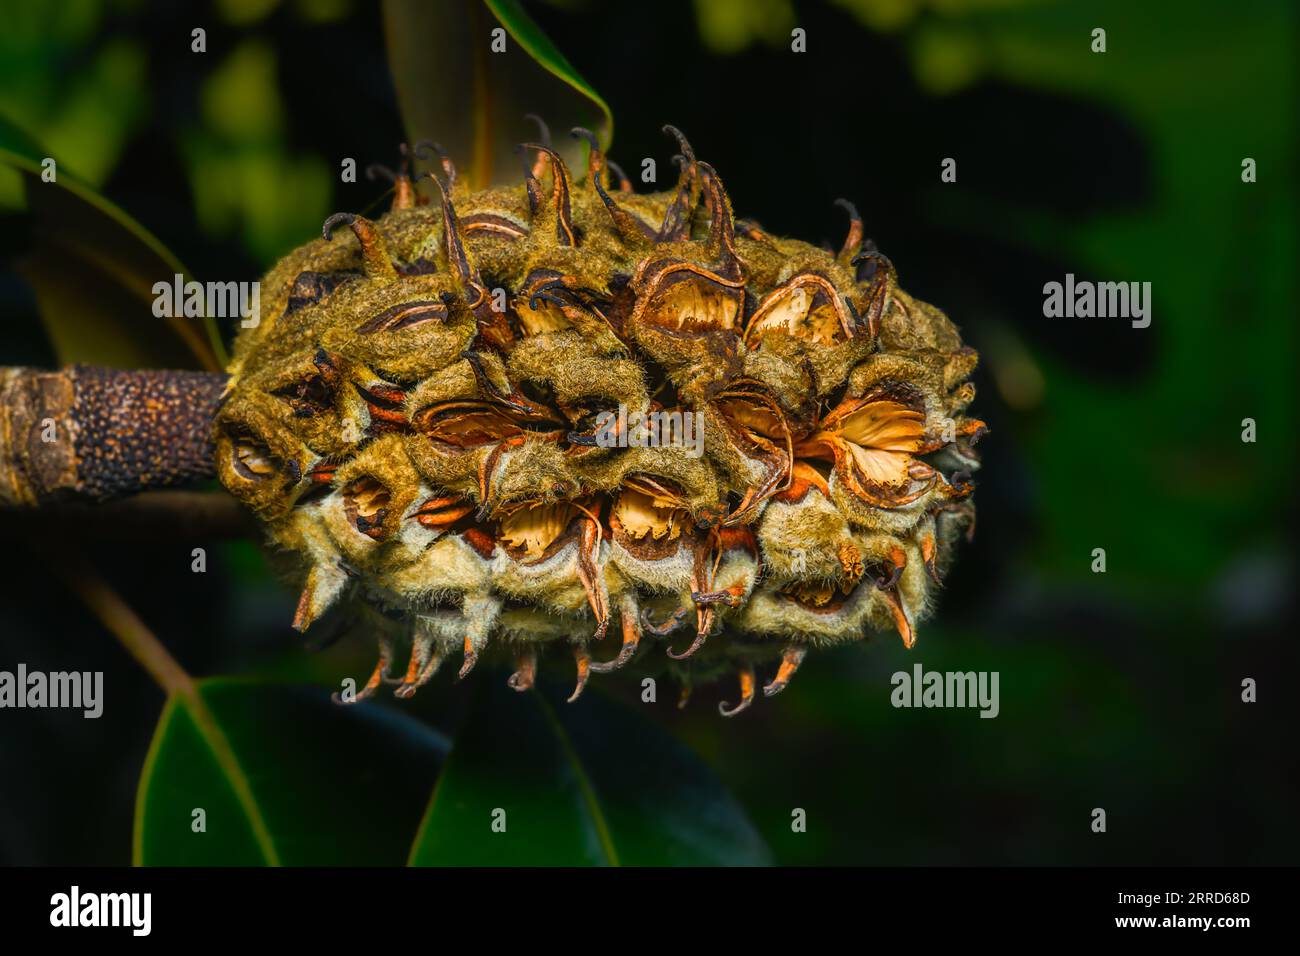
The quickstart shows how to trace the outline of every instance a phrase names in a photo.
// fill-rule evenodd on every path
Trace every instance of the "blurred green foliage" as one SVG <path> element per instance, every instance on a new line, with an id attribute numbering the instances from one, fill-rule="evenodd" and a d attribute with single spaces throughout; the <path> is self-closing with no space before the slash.
<path id="1" fill-rule="evenodd" d="M 499 675 L 481 690 L 441 774 L 410 855 L 411 865 L 757 866 L 770 862 L 770 852 L 745 813 L 706 765 L 633 708 L 611 704 L 596 689 L 575 705 L 566 703 L 567 690 L 548 684 L 523 695 L 507 688 Z"/>
<path id="2" fill-rule="evenodd" d="M 694 8 L 702 41 L 717 54 L 734 54 L 753 42 L 763 42 L 773 46 L 788 44 L 795 21 L 793 8 L 789 0 L 695 0 Z"/>
<path id="3" fill-rule="evenodd" d="M 165 707 L 141 776 L 136 812 L 134 861 L 137 865 L 206 866 L 254 865 L 401 865 L 449 745 L 445 738 L 410 717 L 377 709 L 343 710 L 331 703 L 324 689 L 294 689 L 218 677 L 199 682 L 192 696 L 176 695 Z"/>
<path id="4" fill-rule="evenodd" d="M 0 31 L 0 113 L 47 145 L 55 155 L 69 157 L 68 168 L 91 185 L 101 186 L 120 158 L 124 144 L 146 114 L 150 98 L 144 80 L 145 51 L 139 42 L 128 36 L 103 38 L 101 32 L 113 8 L 96 0 L 68 0 L 52 11 L 50 5 L 6 3 L 4 29 Z M 15 181 L 6 178 L 0 191 L 0 208 L 16 204 Z M 75 61 L 76 69 L 68 69 L 69 62 Z"/>
<path id="5" fill-rule="evenodd" d="M 585 167 L 585 145 L 566 134 L 576 126 L 591 130 L 606 147 L 613 134 L 613 118 L 607 104 L 536 24 L 519 0 L 463 0 L 433 5 L 417 0 L 385 0 L 382 7 L 387 56 L 408 142 L 437 141 L 455 160 L 460 178 L 477 190 L 518 176 L 517 144 L 541 134 L 529 115 L 545 118 L 554 134 L 552 146 L 572 168 Z"/>
<path id="6" fill-rule="evenodd" d="M 171 130 L 185 159 L 195 211 L 202 229 L 212 238 L 234 236 L 265 266 L 312 234 L 329 211 L 331 169 L 324 157 L 295 152 L 290 141 L 276 51 L 255 33 L 226 50 L 214 43 L 206 53 L 194 53 L 194 65 L 202 76 L 195 113 Z M 82 180 L 102 187 L 121 159 L 125 145 L 169 91 L 148 85 L 149 46 L 121 27 L 152 13 L 143 0 L 62 0 L 54 4 L 6 4 L 6 29 L 0 32 L 0 113 L 31 134 Z M 326 23 L 348 17 L 353 7 L 349 0 L 221 0 L 210 10 L 196 8 L 189 20 L 211 33 L 224 27 L 252 31 L 283 6 L 285 15 L 306 23 Z M 0 179 L 0 209 L 20 206 L 16 183 L 7 175 Z M 188 31 L 174 35 L 178 50 L 189 44 Z"/>
<path id="7" fill-rule="evenodd" d="M 321 156 L 294 154 L 287 143 L 286 108 L 280 96 L 276 53 L 265 40 L 249 38 L 235 47 L 208 77 L 201 88 L 199 122 L 181 133 L 199 224 L 208 235 L 223 236 L 236 231 L 259 261 L 269 264 L 312 232 L 329 212 L 331 168 Z"/>

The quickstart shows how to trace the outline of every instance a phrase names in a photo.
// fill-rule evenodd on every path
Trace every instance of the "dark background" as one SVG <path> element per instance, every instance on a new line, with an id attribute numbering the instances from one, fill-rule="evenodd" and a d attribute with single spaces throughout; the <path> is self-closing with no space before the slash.
<path id="1" fill-rule="evenodd" d="M 705 758 L 739 797 L 781 862 L 901 864 L 1288 863 L 1297 861 L 1292 531 L 1295 507 L 1296 15 L 1289 3 L 1040 4 L 797 2 L 528 3 L 529 12 L 614 111 L 613 157 L 631 171 L 648 155 L 664 166 L 674 149 L 659 128 L 673 122 L 723 177 L 737 210 L 773 232 L 839 244 L 845 225 L 833 199 L 852 198 L 909 291 L 944 308 L 982 355 L 975 409 L 990 425 L 977 497 L 980 525 L 911 653 L 891 637 L 810 658 L 788 692 L 731 722 L 717 719 L 713 703 L 733 689 L 707 687 L 684 713 L 663 702 L 653 713 Z M 251 279 L 317 230 L 328 213 L 369 205 L 382 187 L 337 182 L 338 157 L 392 163 L 402 134 L 378 12 L 362 2 L 24 3 L 0 2 L 0 110 L 160 237 L 198 275 Z M 308 657 L 288 628 L 293 598 L 272 584 L 252 544 L 54 540 L 44 554 L 9 529 L 0 588 L 0 668 L 105 670 L 109 708 L 98 722 L 65 711 L 0 711 L 0 863 L 128 863 L 135 785 L 163 696 L 61 584 L 52 561 L 80 546 L 193 674 L 272 672 L 325 682 L 368 670 L 370 649 L 357 641 Z M 893 710 L 888 676 L 919 661 L 927 669 L 1000 671 L 1001 716 L 981 721 L 972 710 Z M 1153 282 L 1153 323 L 1042 317 L 1042 285 L 1070 272 L 1082 279 Z M 1 363 L 55 366 L 30 293 L 13 272 L 0 273 Z M 441 677 L 412 707 L 451 731 L 466 691 Z M 0 179 L 1 252 L 20 255 L 28 239 L 12 183 Z M 212 560 L 206 577 L 190 573 L 190 549 L 207 544 Z M 208 54 L 190 54 L 189 31 L 208 28 Z M 789 52 L 791 27 L 807 30 L 808 53 Z M 791 808 L 808 810 L 808 833 L 790 833 Z M 1108 30 L 1108 53 L 1090 53 L 1092 28 Z M 939 182 L 942 158 L 957 158 L 958 182 Z M 1259 681 L 1259 703 L 1240 701 L 1243 678 Z M 1092 808 L 1107 809 L 1108 833 L 1090 832 Z M 1258 183 L 1240 181 L 1245 156 L 1258 160 Z M 1258 422 L 1258 443 L 1240 441 L 1245 417 Z M 1089 570 L 1096 547 L 1107 549 L 1107 573 Z"/>

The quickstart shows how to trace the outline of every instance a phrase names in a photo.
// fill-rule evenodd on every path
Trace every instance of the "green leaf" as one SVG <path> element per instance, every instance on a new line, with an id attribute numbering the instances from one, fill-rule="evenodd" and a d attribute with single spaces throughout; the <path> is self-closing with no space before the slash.
<path id="1" fill-rule="evenodd" d="M 701 761 L 650 720 L 591 691 L 573 705 L 552 689 L 518 694 L 492 679 L 457 738 L 409 858 L 412 865 L 763 865 L 771 855 L 742 808 Z"/>
<path id="2" fill-rule="evenodd" d="M 134 857 L 136 865 L 401 865 L 448 746 L 442 737 L 411 717 L 368 704 L 345 708 L 331 703 L 325 691 L 217 678 L 197 681 L 195 696 L 173 695 L 165 706 L 141 778 L 137 800 Z M 193 832 L 194 810 L 203 808 L 207 832 Z"/>
<path id="3" fill-rule="evenodd" d="M 384 13 L 389 62 L 409 141 L 435 140 L 449 151 L 474 189 L 520 179 L 520 161 L 513 151 L 516 144 L 537 139 L 537 128 L 523 117 L 532 112 L 548 123 L 555 137 L 555 147 L 574 168 L 583 160 L 583 148 L 567 135 L 575 125 L 592 129 L 606 148 L 613 137 L 613 120 L 608 106 L 546 37 L 517 0 L 460 0 L 434 5 L 423 0 L 385 0 Z M 504 52 L 493 52 L 491 31 L 503 27 L 507 34 Z"/>
<path id="4" fill-rule="evenodd" d="M 194 319 L 182 316 L 160 319 L 153 314 L 154 283 L 171 282 L 176 274 L 189 278 L 188 271 L 166 247 L 132 218 L 56 162 L 54 183 L 42 181 L 43 161 L 50 155 L 25 133 L 0 116 L 0 164 L 19 171 L 34 235 L 34 248 L 17 266 L 35 292 L 45 326 L 61 363 L 84 362 L 118 367 L 187 368 L 197 366 L 218 372 L 227 360 L 215 321 L 205 317 L 202 328 Z"/>

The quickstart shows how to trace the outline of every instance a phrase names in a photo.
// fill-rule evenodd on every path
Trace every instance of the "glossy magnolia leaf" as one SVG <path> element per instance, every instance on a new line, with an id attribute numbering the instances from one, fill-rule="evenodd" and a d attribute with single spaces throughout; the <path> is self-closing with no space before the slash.
<path id="1" fill-rule="evenodd" d="M 448 747 L 444 739 L 413 718 L 368 704 L 344 708 L 330 702 L 326 691 L 217 678 L 199 681 L 197 703 L 175 694 L 165 707 L 144 767 L 137 798 L 134 858 L 137 865 L 401 865 Z M 197 831 L 198 811 L 202 811 L 203 833 Z"/>
<path id="2" fill-rule="evenodd" d="M 514 146 L 538 138 L 538 128 L 524 117 L 531 112 L 544 119 L 555 136 L 554 146 L 572 167 L 581 168 L 584 148 L 570 138 L 568 130 L 579 125 L 593 130 L 606 147 L 612 138 L 613 122 L 609 108 L 537 26 L 516 0 L 453 0 L 435 5 L 424 0 L 385 0 L 384 13 L 389 62 L 409 141 L 434 140 L 447 149 L 473 189 L 519 180 L 521 165 Z"/>
<path id="3" fill-rule="evenodd" d="M 701 761 L 649 719 L 590 690 L 572 706 L 554 689 L 516 693 L 493 675 L 457 738 L 410 856 L 412 865 L 761 865 L 770 862 L 770 853 L 742 808 Z"/>
<path id="4" fill-rule="evenodd" d="M 126 368 L 201 368 L 217 372 L 225 363 L 224 347 L 213 319 L 179 316 L 160 318 L 154 315 L 155 283 L 173 283 L 177 273 L 188 279 L 188 271 L 164 245 L 127 214 L 56 163 L 53 183 L 41 179 L 47 154 L 30 137 L 0 117 L 0 163 L 21 173 L 26 206 L 32 220 L 33 248 L 18 264 L 18 269 L 33 288 L 48 335 L 61 363 L 82 362 Z"/>

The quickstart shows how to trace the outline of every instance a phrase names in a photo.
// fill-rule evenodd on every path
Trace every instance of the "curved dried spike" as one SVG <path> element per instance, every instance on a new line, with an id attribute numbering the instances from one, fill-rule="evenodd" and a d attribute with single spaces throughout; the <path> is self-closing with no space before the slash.
<path id="1" fill-rule="evenodd" d="M 881 318 L 893 285 L 896 280 L 896 271 L 890 259 L 872 248 L 865 248 L 872 243 L 868 241 L 864 246 L 864 250 L 850 260 L 850 266 L 859 266 L 857 273 L 857 281 L 861 282 L 869 280 L 870 284 L 865 315 L 866 324 L 869 332 L 873 337 L 877 335 Z M 864 278 L 860 265 L 867 262 L 875 262 L 875 268 L 869 277 Z"/>
<path id="2" fill-rule="evenodd" d="M 394 186 L 394 197 L 390 209 L 406 209 L 416 205 L 416 194 L 410 174 L 409 152 L 405 142 L 399 145 L 402 159 L 400 169 L 396 172 L 383 164 L 375 163 L 367 165 L 365 172 L 366 178 L 372 181 L 379 177 L 387 179 Z"/>
<path id="3" fill-rule="evenodd" d="M 469 674 L 476 664 L 482 651 L 487 644 L 500 609 L 500 600 L 486 594 L 465 597 L 462 608 L 462 614 L 466 628 L 463 646 L 464 659 L 457 679 L 463 679 Z"/>
<path id="4" fill-rule="evenodd" d="M 895 564 L 888 577 L 881 577 L 874 580 L 875 585 L 882 590 L 892 589 L 896 586 L 904 570 L 903 566 Z"/>
<path id="5" fill-rule="evenodd" d="M 862 251 L 851 258 L 849 265 L 858 267 L 856 282 L 876 282 L 882 272 L 892 278 L 896 275 L 896 270 L 891 260 L 879 251 L 872 240 L 864 240 L 862 247 Z M 869 262 L 873 264 L 871 272 L 867 274 L 862 266 Z"/>
<path id="6" fill-rule="evenodd" d="M 577 243 L 572 219 L 571 196 L 571 178 L 568 168 L 557 152 L 548 145 L 533 143 L 524 143 L 522 148 L 543 151 L 550 158 L 552 171 L 552 188 L 551 207 L 544 212 L 547 219 L 554 215 L 557 241 L 561 246 L 575 247 Z"/>
<path id="7" fill-rule="evenodd" d="M 746 710 L 754 701 L 756 694 L 756 683 L 754 669 L 750 666 L 744 666 L 738 673 L 741 692 L 741 699 L 733 708 L 725 702 L 720 702 L 718 706 L 719 714 L 724 717 L 732 717 Z"/>
<path id="8" fill-rule="evenodd" d="M 457 676 L 458 679 L 463 679 L 471 672 L 478 662 L 479 653 L 478 649 L 474 647 L 471 637 L 466 636 L 464 640 L 463 653 L 463 662 Z"/>
<path id="9" fill-rule="evenodd" d="M 584 128 L 576 127 L 570 132 L 574 137 L 584 139 L 589 147 L 587 179 L 604 205 L 620 236 L 624 241 L 639 246 L 647 245 L 654 239 L 654 232 L 635 217 L 618 206 L 607 192 L 604 184 L 605 178 L 606 160 L 594 133 Z"/>
<path id="10" fill-rule="evenodd" d="M 784 438 L 784 451 L 766 438 L 752 433 L 747 434 L 747 439 L 764 453 L 762 459 L 767 471 L 763 481 L 748 488 L 736 508 L 724 521 L 725 526 L 734 526 L 747 522 L 754 511 L 770 497 L 789 488 L 793 480 L 794 450 L 793 433 L 785 412 L 767 386 L 753 380 L 739 380 L 717 395 L 714 399 L 740 398 L 765 406 L 780 424 Z M 720 419 L 726 422 L 726 415 L 719 415 Z M 809 372 L 815 375 L 810 365 Z"/>
<path id="11" fill-rule="evenodd" d="M 484 364 L 482 355 L 472 350 L 466 350 L 459 356 L 469 364 L 478 386 L 485 397 L 491 401 L 503 406 L 513 413 L 535 420 L 554 421 L 557 425 L 562 423 L 558 413 L 544 405 L 530 399 L 519 390 L 515 383 L 506 380 L 512 389 L 509 393 L 502 391 L 491 378 Z"/>
<path id="12" fill-rule="evenodd" d="M 690 612 L 690 608 L 680 608 L 664 622 L 656 625 L 650 618 L 650 612 L 648 608 L 643 608 L 640 615 L 640 621 L 643 632 L 648 633 L 656 637 L 664 637 L 675 631 L 684 621 Z"/>
<path id="13" fill-rule="evenodd" d="M 850 221 L 848 234 L 836 259 L 841 263 L 847 266 L 860 251 L 864 234 L 863 222 L 854 204 L 845 198 L 839 198 L 834 201 L 835 206 L 845 209 L 849 216 Z"/>
<path id="14" fill-rule="evenodd" d="M 862 276 L 860 268 L 857 282 L 867 281 L 874 278 L 879 271 L 882 265 L 888 270 L 893 271 L 892 261 L 875 247 L 873 242 L 865 240 L 861 251 L 850 259 L 849 264 L 855 267 L 868 262 L 875 262 L 875 268 L 870 276 Z"/>
<path id="15" fill-rule="evenodd" d="M 305 631 L 338 599 L 348 581 L 348 575 L 336 565 L 328 564 L 316 564 L 309 571 L 297 605 L 291 626 L 300 633 Z"/>
<path id="16" fill-rule="evenodd" d="M 674 196 L 666 209 L 663 222 L 656 234 L 656 242 L 674 242 L 689 239 L 691 214 L 698 194 L 697 162 L 694 153 L 684 135 L 675 127 L 667 125 L 662 129 L 677 140 L 682 153 L 679 176 Z"/>
<path id="17" fill-rule="evenodd" d="M 433 635 L 419 630 L 413 638 L 407 672 L 394 690 L 394 696 L 400 699 L 408 699 L 435 674 L 441 659 L 435 659 Z"/>
<path id="18" fill-rule="evenodd" d="M 396 280 L 397 273 L 389 257 L 382 238 L 372 222 L 360 216 L 349 213 L 336 213 L 325 219 L 322 228 L 322 236 L 327 241 L 332 241 L 334 229 L 342 223 L 349 226 L 361 245 L 365 272 L 368 278 L 379 280 Z"/>
<path id="19" fill-rule="evenodd" d="M 413 181 L 409 176 L 400 175 L 396 181 L 393 200 L 390 206 L 390 210 L 410 209 L 421 203 Z"/>
<path id="20" fill-rule="evenodd" d="M 423 649 L 417 638 L 412 638 L 412 645 L 408 658 L 408 665 L 405 671 L 399 676 L 387 672 L 382 679 L 382 683 L 395 686 L 394 695 L 399 697 L 398 690 L 414 682 L 423 668 L 428 656 L 426 652 L 431 653 L 431 642 Z"/>
<path id="21" fill-rule="evenodd" d="M 774 696 L 785 689 L 807 655 L 807 647 L 802 645 L 789 645 L 783 651 L 781 663 L 773 680 L 763 688 L 764 695 L 769 697 Z"/>
<path id="22" fill-rule="evenodd" d="M 443 248 L 453 280 L 465 300 L 472 308 L 482 302 L 486 292 L 479 280 L 476 270 L 470 261 L 460 234 L 459 222 L 447 188 L 435 177 L 431 177 L 438 187 L 443 215 Z"/>
<path id="23" fill-rule="evenodd" d="M 515 152 L 519 153 L 522 159 L 524 179 L 530 217 L 536 217 L 541 206 L 542 200 L 541 185 L 532 165 L 528 160 L 524 144 L 518 144 L 515 148 Z"/>
<path id="24" fill-rule="evenodd" d="M 697 633 L 691 645 L 681 654 L 674 653 L 671 647 L 664 649 L 669 658 L 678 661 L 687 660 L 700 650 L 706 641 L 710 633 L 713 617 L 712 607 L 697 608 Z"/>
<path id="25" fill-rule="evenodd" d="M 864 321 L 848 294 L 841 297 L 849 313 L 852 324 L 853 334 L 856 334 L 859 329 L 864 325 Z"/>
<path id="26" fill-rule="evenodd" d="M 518 447 L 524 443 L 526 436 L 514 436 L 498 443 L 479 464 L 477 476 L 478 480 L 480 506 L 476 514 L 476 520 L 480 522 L 485 521 L 491 514 L 493 509 L 492 492 L 492 477 L 501 458 L 507 450 Z"/>
<path id="27" fill-rule="evenodd" d="M 937 551 L 935 537 L 932 532 L 926 532 L 921 539 L 921 550 L 924 564 L 929 575 L 935 584 L 942 584 L 936 566 Z"/>
<path id="28" fill-rule="evenodd" d="M 703 179 L 706 201 L 710 214 L 710 230 L 707 247 L 709 255 L 721 266 L 719 273 L 731 278 L 740 276 L 740 264 L 734 249 L 734 224 L 731 205 L 725 189 L 716 171 L 708 163 L 700 162 L 698 166 Z"/>
<path id="29" fill-rule="evenodd" d="M 693 166 L 696 162 L 696 158 L 693 150 L 688 140 L 680 130 L 671 124 L 666 124 L 662 127 L 662 131 L 672 136 L 677 142 L 682 155 L 687 163 Z"/>
<path id="30" fill-rule="evenodd" d="M 527 690 L 534 686 L 537 668 L 537 651 L 532 648 L 527 648 L 520 651 L 517 660 L 515 672 L 511 674 L 507 681 L 507 685 L 512 689 L 521 692 Z"/>
<path id="31" fill-rule="evenodd" d="M 692 600 L 696 594 L 708 597 L 714 593 L 714 576 L 723 554 L 722 540 L 716 530 L 697 542 L 691 575 Z M 697 631 L 693 642 L 682 654 L 676 654 L 669 646 L 665 652 L 671 660 L 685 660 L 693 656 L 703 646 L 713 629 L 716 615 L 714 602 L 695 603 L 697 618 Z"/>
<path id="32" fill-rule="evenodd" d="M 415 683 L 416 688 L 424 686 L 427 683 L 434 677 L 445 659 L 445 655 L 441 650 L 435 649 L 426 662 L 420 672 Z"/>
<path id="33" fill-rule="evenodd" d="M 340 224 L 345 224 L 350 226 L 354 222 L 356 218 L 354 214 L 346 213 L 337 213 L 328 217 L 324 222 L 322 228 L 322 236 L 327 241 L 332 241 L 333 230 Z"/>
<path id="34" fill-rule="evenodd" d="M 449 191 L 454 191 L 457 180 L 457 171 L 454 163 L 444 148 L 436 142 L 425 140 L 416 144 L 413 151 L 414 155 L 422 159 L 437 158 L 447 180 L 447 187 Z"/>
<path id="35" fill-rule="evenodd" d="M 597 627 L 592 639 L 599 640 L 604 638 L 609 622 L 608 593 L 597 563 L 600 546 L 603 536 L 598 517 L 588 512 L 583 522 L 577 557 L 577 574 L 585 592 L 588 602 L 597 621 Z M 587 510 L 574 502 L 583 512 Z"/>
<path id="36" fill-rule="evenodd" d="M 591 658 L 585 644 L 574 644 L 574 650 L 575 662 L 577 670 L 577 680 L 574 691 L 567 700 L 568 703 L 573 703 L 580 697 L 589 679 L 591 668 Z"/>
<path id="37" fill-rule="evenodd" d="M 881 587 L 878 583 L 878 592 L 886 602 L 888 606 L 896 627 L 904 644 L 905 648 L 911 649 L 915 643 L 916 637 L 913 625 L 896 587 Z"/>
<path id="38" fill-rule="evenodd" d="M 420 144 L 413 148 L 408 147 L 406 143 L 400 143 L 399 146 L 402 157 L 402 172 L 404 176 L 403 182 L 399 183 L 399 194 L 406 194 L 406 206 L 398 207 L 398 196 L 394 199 L 394 208 L 405 208 L 428 205 L 430 199 L 418 190 L 419 175 L 413 175 L 414 162 L 411 157 L 419 155 L 417 151 Z M 449 179 L 449 186 L 455 186 L 455 168 L 449 158 L 444 157 L 444 169 Z"/>
<path id="39" fill-rule="evenodd" d="M 619 164 L 614 161 L 607 158 L 606 164 L 611 174 L 617 178 L 619 192 L 630 193 L 634 191 L 630 180 Z"/>
<path id="40" fill-rule="evenodd" d="M 575 127 L 570 130 L 571 137 L 584 141 L 588 147 L 588 154 L 586 175 L 589 183 L 599 185 L 605 185 L 606 162 L 604 154 L 597 137 L 591 130 L 581 127 Z"/>
<path id="41" fill-rule="evenodd" d="M 591 670 L 598 673 L 606 673 L 616 671 L 627 663 L 635 653 L 639 646 L 641 635 L 637 614 L 632 609 L 624 607 L 621 612 L 623 642 L 617 657 L 607 662 L 593 662 L 590 666 Z"/>
<path id="42" fill-rule="evenodd" d="M 374 670 L 361 690 L 350 699 L 345 698 L 341 692 L 336 692 L 330 697 L 335 704 L 349 705 L 361 702 L 374 694 L 381 684 L 385 682 L 389 665 L 393 657 L 391 641 L 385 637 L 378 638 L 380 655 Z"/>
<path id="43" fill-rule="evenodd" d="M 698 605 L 723 604 L 731 608 L 738 607 L 744 601 L 741 592 L 741 585 L 732 585 L 730 588 L 718 591 L 702 592 L 692 592 L 692 599 Z"/>
<path id="44" fill-rule="evenodd" d="M 533 121 L 538 129 L 538 141 L 548 147 L 552 146 L 553 142 L 549 127 L 546 123 L 538 114 L 529 113 L 524 115 L 524 119 Z M 529 173 L 534 179 L 540 179 L 548 169 L 550 157 L 545 153 L 539 153 L 534 159 L 533 163 L 528 167 Z"/>

